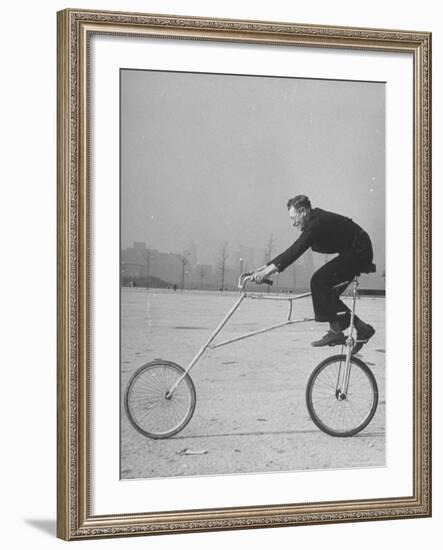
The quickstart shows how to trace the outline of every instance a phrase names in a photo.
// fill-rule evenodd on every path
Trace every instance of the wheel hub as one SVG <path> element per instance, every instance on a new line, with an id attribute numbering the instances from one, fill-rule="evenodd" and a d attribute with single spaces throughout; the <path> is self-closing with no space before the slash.
<path id="1" fill-rule="evenodd" d="M 347 395 L 339 389 L 339 390 L 336 391 L 336 399 L 339 401 L 343 401 L 347 399 Z"/>

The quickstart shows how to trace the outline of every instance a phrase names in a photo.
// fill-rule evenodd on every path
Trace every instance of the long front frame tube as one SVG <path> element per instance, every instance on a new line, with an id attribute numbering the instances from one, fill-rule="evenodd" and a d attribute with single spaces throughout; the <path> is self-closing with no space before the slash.
<path id="1" fill-rule="evenodd" d="M 169 399 L 179 384 L 188 374 L 192 368 L 200 358 L 215 338 L 223 328 L 227 322 L 234 313 L 237 310 L 241 303 L 246 297 L 246 293 L 242 293 L 239 298 L 216 328 L 210 337 L 207 341 L 199 350 L 186 369 L 182 376 L 178 378 L 169 391 L 167 395 Z"/>

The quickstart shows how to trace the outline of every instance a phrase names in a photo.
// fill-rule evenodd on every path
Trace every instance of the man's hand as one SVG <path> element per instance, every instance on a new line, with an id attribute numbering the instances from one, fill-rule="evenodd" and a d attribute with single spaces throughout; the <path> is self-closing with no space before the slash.
<path id="1" fill-rule="evenodd" d="M 273 264 L 269 264 L 271 265 L 266 265 L 256 269 L 252 274 L 251 276 L 251 280 L 259 284 L 263 282 L 264 280 L 270 278 L 268 277 L 272 275 L 278 271 L 277 267 Z"/>

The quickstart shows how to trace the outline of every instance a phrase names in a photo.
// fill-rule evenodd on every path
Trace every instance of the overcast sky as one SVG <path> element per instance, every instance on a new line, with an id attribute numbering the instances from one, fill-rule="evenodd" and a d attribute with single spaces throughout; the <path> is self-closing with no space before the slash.
<path id="1" fill-rule="evenodd" d="M 272 233 L 275 240 L 275 254 L 294 242 L 299 232 L 290 226 L 286 205 L 287 199 L 298 194 L 308 194 L 313 205 L 349 216 L 367 230 L 373 241 L 379 277 L 384 267 L 385 241 L 385 85 L 381 83 L 153 71 L 121 70 L 121 244 L 124 249 L 135 241 L 145 241 L 150 247 L 167 252 L 181 252 L 192 242 L 196 245 L 198 262 L 214 264 L 220 245 L 227 241 L 229 250 L 234 251 L 242 244 L 263 252 Z"/>

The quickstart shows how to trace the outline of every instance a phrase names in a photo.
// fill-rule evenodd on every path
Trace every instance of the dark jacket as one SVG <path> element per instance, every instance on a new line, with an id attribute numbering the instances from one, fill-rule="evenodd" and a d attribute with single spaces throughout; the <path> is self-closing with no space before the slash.
<path id="1" fill-rule="evenodd" d="M 368 272 L 373 258 L 372 245 L 369 237 L 365 231 L 351 219 L 344 216 L 323 210 L 318 207 L 311 210 L 309 219 L 299 237 L 289 248 L 268 263 L 277 266 L 278 272 L 282 271 L 296 260 L 309 248 L 316 252 L 327 254 L 338 254 L 348 258 L 363 272 Z"/>

